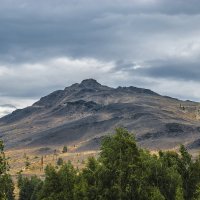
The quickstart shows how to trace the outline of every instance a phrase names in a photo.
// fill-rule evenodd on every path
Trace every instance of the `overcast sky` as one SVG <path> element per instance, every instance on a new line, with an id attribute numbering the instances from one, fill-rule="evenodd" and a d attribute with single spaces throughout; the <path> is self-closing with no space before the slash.
<path id="1" fill-rule="evenodd" d="M 18 107 L 26 106 L 41 97 L 57 89 L 62 89 L 71 84 L 87 78 L 93 78 L 103 84 L 115 87 L 132 85 L 151 89 L 161 94 L 191 100 L 200 101 L 200 0 L 194 0 L 42 0 L 38 1 L 32 0 L 0 0 L 0 105 L 10 103 Z"/>

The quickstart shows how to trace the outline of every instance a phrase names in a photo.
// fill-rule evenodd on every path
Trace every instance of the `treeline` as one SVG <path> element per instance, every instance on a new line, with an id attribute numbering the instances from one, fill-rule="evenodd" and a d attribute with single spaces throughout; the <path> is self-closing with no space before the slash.
<path id="1" fill-rule="evenodd" d="M 180 146 L 179 152 L 169 151 L 165 152 L 161 151 L 157 155 L 153 155 L 148 151 L 137 146 L 134 137 L 129 132 L 121 128 L 118 128 L 115 135 L 106 137 L 103 142 L 101 148 L 101 152 L 97 160 L 92 157 L 88 159 L 87 163 L 84 169 L 80 170 L 74 168 L 70 162 L 64 164 L 58 169 L 50 165 L 45 168 L 45 180 L 41 180 L 36 177 L 29 178 L 19 175 L 18 181 L 19 191 L 19 200 L 200 200 L 200 157 L 193 159 L 184 146 Z M 8 189 L 0 185 L 2 191 L 5 190 L 4 195 L 10 194 Z M 11 196 L 5 196 L 9 200 L 14 198 Z"/>

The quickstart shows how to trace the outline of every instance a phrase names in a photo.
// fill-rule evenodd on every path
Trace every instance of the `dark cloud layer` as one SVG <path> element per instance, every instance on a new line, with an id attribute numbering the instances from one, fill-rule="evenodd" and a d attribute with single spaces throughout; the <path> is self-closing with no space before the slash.
<path id="1" fill-rule="evenodd" d="M 149 67 L 140 71 L 141 74 L 146 74 L 144 75 L 149 76 L 157 78 L 169 78 L 177 80 L 179 79 L 185 81 L 199 81 L 200 73 L 200 64 L 198 61 L 197 63 L 193 62 L 188 62 L 183 60 L 179 61 L 175 60 L 176 61 L 172 61 L 166 60 L 168 61 L 162 60 L 159 62 L 152 62 L 151 65 L 152 63 L 151 67 Z"/>
<path id="2" fill-rule="evenodd" d="M 143 45 L 149 37 L 153 36 L 152 41 L 157 39 L 160 36 L 169 34 L 169 37 L 188 34 L 190 35 L 199 18 L 193 16 L 200 13 L 200 2 L 196 0 L 188 1 L 184 0 L 171 1 L 173 0 L 149 0 L 101 1 L 93 1 L 89 0 L 83 1 L 79 0 L 75 1 L 61 0 L 45 0 L 38 2 L 31 0 L 27 1 L 23 0 L 7 0 L 1 2 L 0 13 L 0 31 L 1 39 L 0 55 L 2 60 L 15 61 L 33 60 L 63 55 L 75 57 L 94 57 L 102 59 L 115 59 L 119 57 L 123 58 L 126 57 L 132 58 L 135 54 L 140 57 L 137 52 Z"/>
<path id="3" fill-rule="evenodd" d="M 192 92 L 191 88 L 200 86 L 200 28 L 199 24 L 200 18 L 200 1 L 196 0 L 107 0 L 72 0 L 43 0 L 39 1 L 29 0 L 1 0 L 0 10 L 0 103 L 3 98 L 26 98 L 35 99 L 49 92 L 66 86 L 74 82 L 78 82 L 85 78 L 93 77 L 104 83 L 112 86 L 125 85 L 134 85 L 153 89 L 163 94 L 171 95 L 182 98 L 200 100 L 200 91 Z M 179 90 L 180 85 L 184 85 L 185 90 Z"/>
<path id="4" fill-rule="evenodd" d="M 169 60 L 159 60 L 149 61 L 145 62 L 143 66 L 137 65 L 139 64 L 129 62 L 125 63 L 121 61 L 116 62 L 116 65 L 115 70 L 119 70 L 126 71 L 130 73 L 135 74 L 138 76 L 143 76 L 155 78 L 161 78 L 170 79 L 168 80 L 173 79 L 179 81 L 200 81 L 200 65 L 199 61 L 190 61 L 182 59 L 183 60 L 175 59 L 177 60 L 173 60 L 167 59 Z"/>

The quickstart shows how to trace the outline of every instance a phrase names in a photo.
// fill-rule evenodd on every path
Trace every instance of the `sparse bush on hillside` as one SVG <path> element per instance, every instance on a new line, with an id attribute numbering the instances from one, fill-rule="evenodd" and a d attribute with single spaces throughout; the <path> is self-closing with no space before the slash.
<path id="1" fill-rule="evenodd" d="M 29 168 L 31 164 L 29 160 L 29 158 L 30 157 L 26 156 L 25 161 L 25 168 L 28 169 Z"/>
<path id="2" fill-rule="evenodd" d="M 64 162 L 62 158 L 59 157 L 57 161 L 57 165 L 59 166 L 63 165 Z"/>
<path id="3" fill-rule="evenodd" d="M 64 146 L 62 152 L 62 153 L 66 153 L 68 150 L 67 146 Z"/>

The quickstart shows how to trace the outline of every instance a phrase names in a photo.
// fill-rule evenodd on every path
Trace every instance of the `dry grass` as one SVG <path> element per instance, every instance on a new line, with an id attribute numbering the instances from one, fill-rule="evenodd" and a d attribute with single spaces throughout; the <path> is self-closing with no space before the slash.
<path id="1" fill-rule="evenodd" d="M 13 179 L 15 186 L 15 198 L 18 199 L 19 190 L 17 186 L 17 176 L 18 172 L 21 172 L 23 176 L 25 176 L 30 177 L 35 175 L 41 178 L 42 179 L 44 179 L 44 170 L 47 165 L 50 164 L 56 167 L 57 165 L 57 160 L 58 158 L 62 158 L 64 162 L 66 162 L 70 161 L 74 166 L 76 168 L 82 169 L 85 165 L 87 158 L 92 156 L 97 157 L 99 152 L 98 151 L 94 151 L 76 152 L 75 151 L 77 147 L 76 146 L 68 147 L 68 152 L 66 153 L 62 153 L 62 147 L 56 147 L 50 148 L 52 151 L 47 151 L 49 148 L 45 147 L 39 148 L 23 149 L 13 150 L 9 150 L 5 152 L 9 162 L 10 167 L 10 171 L 9 172 L 13 178 Z M 28 161 L 30 164 L 27 168 L 26 166 L 27 156 L 28 157 Z M 41 149 L 45 150 L 41 152 L 40 151 Z M 43 165 L 42 162 L 42 157 L 43 159 Z M 46 148 L 46 152 L 45 151 Z"/>
<path id="2" fill-rule="evenodd" d="M 57 164 L 57 160 L 58 158 L 62 158 L 65 162 L 71 161 L 75 168 L 79 168 L 80 169 L 84 167 L 84 164 L 87 158 L 92 156 L 96 157 L 98 155 L 98 151 L 96 151 L 74 152 L 74 147 L 70 147 L 67 149 L 69 149 L 67 153 L 62 153 L 62 147 L 54 147 L 54 151 L 52 147 L 51 150 L 53 151 L 47 152 L 49 151 L 45 152 L 38 153 L 38 152 L 41 148 L 22 149 L 18 150 L 12 150 L 6 151 L 6 155 L 9 159 L 10 169 L 10 174 L 14 176 L 21 171 L 23 175 L 24 174 L 31 175 L 43 176 L 45 167 L 49 164 L 56 166 Z M 26 162 L 27 160 L 30 164 L 27 168 L 26 166 Z M 43 158 L 43 163 L 42 161 Z"/>

